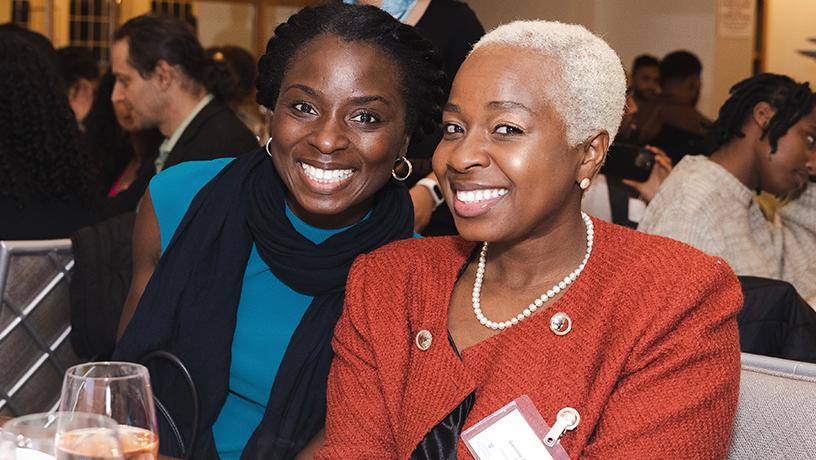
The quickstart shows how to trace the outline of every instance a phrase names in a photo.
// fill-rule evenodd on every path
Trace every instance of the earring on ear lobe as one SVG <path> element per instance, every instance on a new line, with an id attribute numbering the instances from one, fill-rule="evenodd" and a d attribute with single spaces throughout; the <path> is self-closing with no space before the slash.
<path id="1" fill-rule="evenodd" d="M 588 178 L 583 178 L 579 183 L 579 187 L 583 190 L 584 190 L 588 189 L 591 183 L 591 180 Z"/>
<path id="2" fill-rule="evenodd" d="M 272 158 L 272 154 L 270 149 L 270 145 L 272 141 L 271 135 L 265 145 L 265 150 L 267 154 L 270 158 Z"/>

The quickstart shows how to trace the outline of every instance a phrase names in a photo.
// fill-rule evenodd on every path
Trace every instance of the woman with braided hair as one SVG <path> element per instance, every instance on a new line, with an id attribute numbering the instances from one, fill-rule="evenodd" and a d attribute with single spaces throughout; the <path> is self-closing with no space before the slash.
<path id="1" fill-rule="evenodd" d="M 324 427 L 326 381 L 333 353 L 329 341 L 342 308 L 346 278 L 353 259 L 389 242 L 412 237 L 413 215 L 408 191 L 399 181 L 409 174 L 404 157 L 411 137 L 429 132 L 440 119 L 445 75 L 433 47 L 410 28 L 374 7 L 334 3 L 302 9 L 277 28 L 259 64 L 257 101 L 270 110 L 266 147 L 238 158 L 180 164 L 154 177 L 138 213 L 134 242 L 134 283 L 120 323 L 121 336 L 113 359 L 135 361 L 154 350 L 169 350 L 187 366 L 198 389 L 200 408 L 191 459 L 294 459 Z M 151 372 L 154 392 L 170 411 L 188 443 L 193 424 L 189 393 L 174 372 L 159 368 Z M 180 457 L 181 453 L 169 424 L 160 418 L 161 453 Z"/>
<path id="2" fill-rule="evenodd" d="M 816 265 L 812 262 L 816 249 L 816 189 L 809 180 L 816 172 L 816 99 L 808 83 L 798 83 L 786 76 L 765 73 L 743 80 L 732 87 L 730 97 L 723 105 L 709 133 L 713 147 L 712 156 L 687 156 L 676 166 L 648 207 L 638 230 L 681 240 L 709 254 L 723 257 L 738 274 L 785 280 L 793 284 L 802 296 L 809 298 L 816 296 Z M 763 191 L 781 198 L 786 204 L 779 209 L 775 223 L 765 220 L 756 196 Z"/>
<path id="3" fill-rule="evenodd" d="M 88 161 L 77 145 L 78 128 L 61 84 L 61 78 L 47 56 L 17 31 L 0 31 L 0 110 L 0 240 L 65 238 L 74 230 L 92 223 L 95 218 L 94 203 L 94 187 Z"/>

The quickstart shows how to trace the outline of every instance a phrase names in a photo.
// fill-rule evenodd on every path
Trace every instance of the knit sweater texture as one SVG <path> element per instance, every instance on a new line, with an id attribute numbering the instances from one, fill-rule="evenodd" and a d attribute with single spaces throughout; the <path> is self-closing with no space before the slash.
<path id="1" fill-rule="evenodd" d="M 725 459 L 738 398 L 740 362 L 736 316 L 743 300 L 738 281 L 726 263 L 679 242 L 636 232 L 595 219 L 595 246 L 582 274 L 561 298 L 522 322 L 456 354 L 447 339 L 447 311 L 458 273 L 472 252 L 475 244 L 456 237 L 428 238 L 397 242 L 358 259 L 349 275 L 345 308 L 335 332 L 333 345 L 336 355 L 329 378 L 326 442 L 316 459 L 407 459 L 423 437 L 475 390 L 475 403 L 464 425 L 468 428 L 521 395 L 528 395 L 549 425 L 562 407 L 574 407 L 581 415 L 580 425 L 560 439 L 569 456 L 574 459 Z M 566 312 L 572 320 L 572 331 L 561 337 L 550 331 L 549 321 L 554 312 Z M 414 341 L 421 330 L 431 331 L 433 343 L 425 352 Z M 458 459 L 473 459 L 460 439 Z M 531 299 L 518 299 L 520 311 Z"/>
<path id="2" fill-rule="evenodd" d="M 756 199 L 756 194 L 720 165 L 702 156 L 686 156 L 673 170 L 649 205 L 638 227 L 640 231 L 665 236 L 685 242 L 709 254 L 724 258 L 737 274 L 785 280 L 793 284 L 801 295 L 807 298 L 816 296 L 816 196 L 816 187 L 810 185 L 803 195 L 780 208 L 774 223 L 766 220 Z"/>

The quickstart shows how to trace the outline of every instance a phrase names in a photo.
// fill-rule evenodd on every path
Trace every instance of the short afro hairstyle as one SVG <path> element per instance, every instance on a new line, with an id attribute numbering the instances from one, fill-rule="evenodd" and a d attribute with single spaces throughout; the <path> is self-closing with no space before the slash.
<path id="1" fill-rule="evenodd" d="M 660 61 L 656 57 L 649 54 L 641 54 L 634 59 L 631 72 L 634 74 L 640 69 L 646 67 L 655 67 L 659 69 Z"/>
<path id="2" fill-rule="evenodd" d="M 481 38 L 474 46 L 473 53 L 481 48 L 492 45 L 504 45 L 529 49 L 556 60 L 560 65 L 561 79 L 548 88 L 542 88 L 555 110 L 562 118 L 566 126 L 566 141 L 571 146 L 575 146 L 589 139 L 602 129 L 609 133 L 611 143 L 617 133 L 625 106 L 627 84 L 624 70 L 619 57 L 606 42 L 582 26 L 551 21 L 536 20 L 532 21 L 516 21 L 498 27 Z"/>
<path id="3" fill-rule="evenodd" d="M 691 76 L 699 76 L 702 71 L 702 64 L 698 57 L 691 52 L 683 50 L 680 50 L 667 54 L 660 63 L 660 73 L 661 83 L 682 80 Z"/>
<path id="4" fill-rule="evenodd" d="M 393 57 L 399 69 L 407 115 L 406 124 L 408 132 L 417 138 L 434 132 L 441 122 L 442 105 L 445 101 L 446 76 L 444 72 L 441 59 L 431 43 L 419 35 L 414 28 L 401 23 L 377 7 L 350 5 L 338 2 L 305 7 L 276 28 L 258 65 L 259 74 L 256 82 L 258 103 L 271 110 L 275 107 L 284 75 L 300 49 L 319 36 L 334 35 L 347 42 L 359 42 L 373 45 Z"/>

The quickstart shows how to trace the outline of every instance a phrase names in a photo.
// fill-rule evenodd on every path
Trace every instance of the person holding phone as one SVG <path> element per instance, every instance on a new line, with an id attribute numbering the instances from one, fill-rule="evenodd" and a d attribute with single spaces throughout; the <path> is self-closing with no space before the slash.
<path id="1" fill-rule="evenodd" d="M 816 170 L 816 99 L 808 83 L 798 83 L 786 76 L 766 73 L 743 80 L 732 87 L 730 97 L 722 106 L 709 134 L 714 145 L 712 156 L 687 156 L 677 165 L 648 207 L 638 229 L 645 232 L 667 236 L 687 243 L 709 254 L 724 258 L 738 274 L 785 280 L 793 284 L 803 297 L 816 297 L 816 266 L 813 262 L 816 251 L 816 189 L 808 179 Z M 762 213 L 757 197 L 762 190 L 776 196 L 787 204 L 779 208 L 774 222 L 769 222 Z"/>
<path id="2" fill-rule="evenodd" d="M 619 57 L 604 41 L 581 26 L 544 21 L 519 21 L 498 27 L 480 40 L 457 73 L 443 115 L 444 136 L 434 155 L 433 166 L 461 236 L 414 239 L 390 244 L 356 260 L 348 279 L 346 303 L 333 338 L 335 357 L 328 381 L 326 439 L 317 459 L 471 459 L 473 444 L 463 434 L 514 402 L 540 415 L 550 431 L 524 441 L 562 448 L 570 458 L 707 459 L 725 457 L 737 404 L 740 363 L 736 315 L 743 301 L 738 281 L 725 262 L 678 242 L 595 220 L 580 211 L 581 197 L 598 172 L 619 127 L 625 99 L 625 80 Z M 507 446 L 529 431 L 521 429 L 503 430 L 490 440 Z M 547 458 L 533 453 L 525 458 Z"/>

